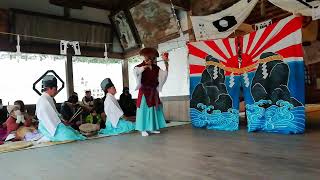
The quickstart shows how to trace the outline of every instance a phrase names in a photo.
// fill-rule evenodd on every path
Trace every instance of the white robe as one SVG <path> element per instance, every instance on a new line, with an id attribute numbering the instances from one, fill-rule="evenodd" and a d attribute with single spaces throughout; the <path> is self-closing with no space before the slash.
<path id="1" fill-rule="evenodd" d="M 109 120 L 114 128 L 116 128 L 120 118 L 124 115 L 124 114 L 118 102 L 114 96 L 111 94 L 109 93 L 108 92 L 105 100 L 104 103 L 104 110 L 108 120 Z"/>
<path id="2" fill-rule="evenodd" d="M 59 117 L 59 114 L 56 108 L 54 101 L 52 97 L 46 93 L 43 93 L 40 97 L 36 105 L 36 115 L 38 118 L 40 122 L 41 120 L 43 124 L 50 134 L 52 136 L 54 136 L 57 128 L 59 124 L 61 121 Z"/>
<path id="3" fill-rule="evenodd" d="M 165 71 L 161 69 L 159 69 L 159 73 L 158 78 L 159 84 L 157 88 L 158 92 L 161 92 L 164 84 L 165 84 L 166 81 L 168 76 L 168 71 Z M 134 70 L 133 70 L 137 85 L 135 90 L 138 90 L 141 86 L 141 82 L 142 74 L 145 69 L 142 67 L 135 67 Z"/>

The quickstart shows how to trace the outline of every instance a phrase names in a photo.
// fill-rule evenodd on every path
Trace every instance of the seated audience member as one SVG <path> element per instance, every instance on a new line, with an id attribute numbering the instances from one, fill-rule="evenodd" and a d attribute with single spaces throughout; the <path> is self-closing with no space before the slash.
<path id="1" fill-rule="evenodd" d="M 5 123 L 2 124 L 2 125 L 6 130 L 6 135 L 7 136 L 3 137 L 3 140 L 12 132 L 17 130 L 19 127 L 20 122 L 17 121 L 17 116 L 19 116 L 19 121 L 21 121 L 20 117 L 21 113 L 18 106 L 14 105 L 8 105 L 7 108 L 7 110 L 9 114 L 8 118 Z"/>
<path id="2" fill-rule="evenodd" d="M 82 100 L 83 105 L 91 107 L 93 107 L 94 101 L 93 103 L 94 99 L 91 95 L 91 90 L 86 90 L 85 93 L 85 95 Z"/>
<path id="3" fill-rule="evenodd" d="M 32 116 L 31 116 L 28 114 L 26 109 L 25 106 L 24 102 L 22 100 L 18 100 L 14 102 L 14 105 L 17 105 L 19 108 L 22 114 L 23 115 L 25 120 L 24 124 L 26 127 L 30 127 L 32 124 Z"/>
<path id="4" fill-rule="evenodd" d="M 52 75 L 47 75 L 42 79 L 42 84 L 44 88 L 43 93 L 40 97 L 36 105 L 36 114 L 39 121 L 38 131 L 44 136 L 39 142 L 50 141 L 56 141 L 77 140 L 83 140 L 87 139 L 78 132 L 71 127 L 62 123 L 61 119 L 57 110 L 54 102 L 53 97 L 57 95 L 57 79 Z"/>
<path id="5" fill-rule="evenodd" d="M 2 99 L 0 99 L 0 128 L 2 124 L 6 121 L 7 117 L 7 112 L 5 108 L 4 108 L 2 103 Z"/>
<path id="6" fill-rule="evenodd" d="M 34 126 L 31 126 L 31 119 L 25 119 L 25 115 L 24 115 L 23 111 L 20 110 L 20 106 L 18 105 L 8 105 L 7 108 L 9 115 L 9 116 L 7 120 L 3 125 L 6 129 L 6 136 L 2 138 L 7 138 L 8 134 L 13 134 L 14 140 L 27 140 L 27 141 L 31 140 L 36 139 L 36 140 L 40 138 L 40 135 Z"/>
<path id="7" fill-rule="evenodd" d="M 78 97 L 78 93 L 74 92 L 71 94 L 74 95 Z"/>
<path id="8" fill-rule="evenodd" d="M 90 113 L 85 119 L 86 123 L 98 124 L 100 127 L 100 123 L 102 123 L 101 115 L 103 112 L 103 104 L 102 99 L 98 98 L 94 100 L 94 104 L 93 108 Z"/>
<path id="9" fill-rule="evenodd" d="M 106 95 L 106 97 L 104 103 L 104 111 L 107 118 L 105 123 L 106 127 L 105 128 L 100 130 L 100 134 L 111 135 L 115 135 L 132 131 L 135 129 L 135 124 L 131 122 L 124 119 L 124 114 L 118 102 L 114 96 L 116 93 L 116 88 L 115 88 L 113 83 L 112 83 L 111 79 L 107 78 L 101 82 L 101 88 L 105 91 Z"/>
<path id="10" fill-rule="evenodd" d="M 121 108 L 122 108 L 123 111 L 125 116 L 129 117 L 131 116 L 135 116 L 136 114 L 136 105 L 133 99 L 132 100 L 132 95 L 130 94 L 129 89 L 128 87 L 124 87 L 123 89 L 123 93 L 120 95 L 120 99 L 119 103 Z"/>
<path id="11" fill-rule="evenodd" d="M 7 118 L 7 111 L 6 111 L 4 107 L 3 109 L 2 99 L 0 99 L 0 144 L 4 143 L 1 141 L 6 135 L 6 128 L 2 127 L 2 124 L 5 123 L 5 122 Z"/>
<path id="12" fill-rule="evenodd" d="M 60 113 L 62 115 L 63 123 L 65 123 L 72 126 L 74 129 L 78 130 L 78 128 L 81 124 L 81 115 L 83 110 L 78 103 L 78 97 L 74 95 L 71 95 L 68 99 L 68 100 L 61 104 Z"/>

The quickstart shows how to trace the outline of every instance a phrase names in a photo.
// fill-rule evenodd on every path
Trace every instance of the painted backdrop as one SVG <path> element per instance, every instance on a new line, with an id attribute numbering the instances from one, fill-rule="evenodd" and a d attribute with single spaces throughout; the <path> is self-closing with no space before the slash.
<path id="1" fill-rule="evenodd" d="M 192 123 L 194 127 L 204 128 L 218 130 L 237 130 L 239 127 L 239 103 L 240 89 L 243 89 L 246 106 L 246 115 L 248 123 L 248 132 L 259 131 L 282 133 L 303 133 L 305 128 L 304 97 L 304 73 L 303 52 L 301 44 L 301 18 L 297 17 L 291 16 L 260 30 L 251 33 L 242 37 L 203 41 L 188 43 L 190 70 L 190 112 Z"/>

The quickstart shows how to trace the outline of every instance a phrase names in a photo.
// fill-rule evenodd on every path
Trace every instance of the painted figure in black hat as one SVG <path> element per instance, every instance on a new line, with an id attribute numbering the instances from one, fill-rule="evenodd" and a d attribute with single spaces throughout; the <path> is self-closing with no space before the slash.
<path id="1" fill-rule="evenodd" d="M 227 112 L 231 107 L 232 109 L 232 99 L 230 95 L 228 94 L 226 85 L 225 84 L 225 79 L 224 70 L 218 67 L 213 65 L 210 65 L 206 67 L 206 68 L 202 73 L 201 81 L 200 82 L 195 88 L 195 89 L 192 94 L 191 103 L 191 108 L 193 108 L 197 109 L 201 111 L 203 109 L 199 109 L 198 104 L 201 103 L 207 106 L 213 105 L 214 109 L 215 110 L 219 110 L 222 112 Z M 219 63 L 219 60 L 216 59 L 210 55 L 206 57 L 206 62 L 210 61 L 214 62 Z"/>
<path id="2" fill-rule="evenodd" d="M 255 73 L 255 75 L 252 81 L 251 90 L 252 96 L 256 103 L 260 100 L 270 100 L 274 106 L 278 100 L 282 100 L 290 102 L 293 106 L 302 106 L 301 102 L 291 96 L 288 86 L 289 76 L 290 71 L 289 66 L 280 59 L 264 63 L 260 63 Z M 266 52 L 261 55 L 260 59 L 264 59 L 270 57 L 278 55 L 271 52 Z"/>

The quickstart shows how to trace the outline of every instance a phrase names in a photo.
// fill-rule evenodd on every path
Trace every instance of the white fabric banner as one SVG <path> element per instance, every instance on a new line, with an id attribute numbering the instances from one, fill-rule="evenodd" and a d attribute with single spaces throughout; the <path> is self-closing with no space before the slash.
<path id="1" fill-rule="evenodd" d="M 314 7 L 320 6 L 320 1 L 316 0 L 309 2 L 308 2 L 305 0 L 300 0 L 302 1 L 296 0 L 269 0 L 269 2 L 270 2 L 276 6 L 280 7 L 280 8 L 293 13 L 295 14 L 299 13 L 305 16 L 312 16 L 313 8 Z"/>
<path id="2" fill-rule="evenodd" d="M 320 6 L 316 7 L 313 8 L 312 17 L 313 20 L 317 20 L 320 19 Z"/>
<path id="3" fill-rule="evenodd" d="M 198 40 L 202 40 L 217 39 L 226 38 L 237 29 L 244 20 L 248 17 L 252 10 L 255 6 L 259 0 L 241 0 L 232 6 L 220 12 L 206 16 L 191 16 L 191 19 L 196 38 Z"/>

